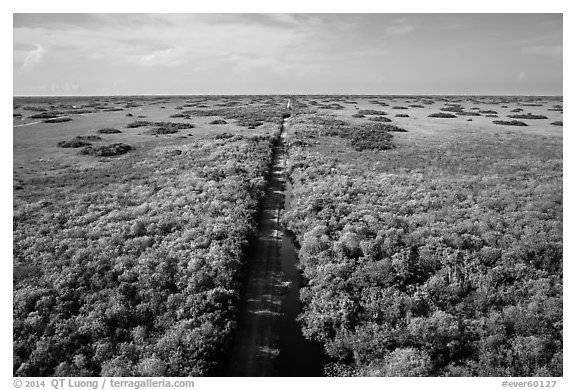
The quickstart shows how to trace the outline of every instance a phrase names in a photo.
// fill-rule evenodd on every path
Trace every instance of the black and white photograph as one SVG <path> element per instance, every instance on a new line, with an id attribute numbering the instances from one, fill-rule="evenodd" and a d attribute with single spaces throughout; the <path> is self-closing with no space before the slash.
<path id="1" fill-rule="evenodd" d="M 267 390 L 293 378 L 297 388 L 328 387 L 399 388 L 404 383 L 435 388 L 565 387 L 570 368 L 564 366 L 564 239 L 563 172 L 563 11 L 558 6 L 554 12 L 366 12 L 124 12 L 12 12 L 12 148 L 5 146 L 12 165 L 12 203 L 5 201 L 12 220 L 12 264 L 4 270 L 12 285 L 12 330 L 6 330 L 6 370 L 6 386 L 13 388 L 264 388 L 250 377 L 267 377 Z M 450 387 L 450 377 L 460 377 L 457 387 Z M 414 377 L 426 377 L 430 382 L 414 382 Z"/>

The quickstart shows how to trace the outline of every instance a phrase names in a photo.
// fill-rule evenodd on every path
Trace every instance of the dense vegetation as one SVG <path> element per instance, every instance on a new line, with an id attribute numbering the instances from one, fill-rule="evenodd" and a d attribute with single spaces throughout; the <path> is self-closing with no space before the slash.
<path id="1" fill-rule="evenodd" d="M 104 167 L 67 170 L 65 174 L 33 179 L 20 185 L 14 199 L 14 355 L 13 372 L 19 376 L 192 376 L 213 374 L 235 324 L 234 317 L 239 291 L 239 278 L 243 250 L 254 230 L 254 220 L 271 156 L 271 138 L 267 136 L 181 141 L 176 149 L 165 146 L 143 149 L 108 162 Z M 102 155 L 103 148 L 90 148 L 89 154 Z"/>
<path id="2" fill-rule="evenodd" d="M 288 176 L 293 185 L 292 204 L 282 221 L 296 236 L 305 285 L 300 294 L 304 309 L 300 318 L 306 337 L 321 342 L 334 363 L 326 367 L 328 375 L 441 376 L 562 376 L 562 141 L 532 125 L 527 132 L 488 125 L 487 133 L 478 132 L 478 124 L 450 130 L 468 118 L 434 122 L 425 116 L 438 110 L 427 106 L 443 101 L 443 109 L 429 117 L 457 118 L 462 115 L 496 117 L 497 112 L 458 104 L 513 104 L 542 106 L 538 103 L 521 104 L 511 98 L 397 97 L 390 109 L 421 108 L 392 116 L 414 119 L 396 120 L 411 131 L 392 125 L 383 110 L 358 110 L 369 98 L 321 97 L 294 100 L 287 142 L 289 147 Z M 65 134 L 48 142 L 52 154 L 72 159 L 63 164 L 41 155 L 42 170 L 34 172 L 36 161 L 15 164 L 13 236 L 14 247 L 13 372 L 19 376 L 139 376 L 216 375 L 235 325 L 244 250 L 254 231 L 254 217 L 262 196 L 275 135 L 248 137 L 230 132 L 237 125 L 268 130 L 288 115 L 273 97 L 254 97 L 248 105 L 243 98 L 187 98 L 178 103 L 176 115 L 154 113 L 165 98 L 87 98 L 85 104 L 65 100 L 52 104 L 34 98 L 17 109 L 41 113 L 37 119 L 71 120 L 67 115 L 154 105 L 153 110 L 122 114 L 123 122 L 105 121 L 91 128 L 116 140 L 72 134 L 69 126 L 44 126 Z M 216 117 L 198 121 L 199 130 L 184 137 L 157 136 L 195 127 L 190 123 L 163 122 L 169 117 L 191 119 L 195 116 Z M 553 111 L 545 129 L 561 133 L 562 118 Z M 131 137 L 135 132 L 123 128 L 143 128 L 155 137 Z M 418 129 L 419 120 L 431 122 L 440 129 Z M 493 123 L 526 126 L 524 122 L 509 120 Z M 374 106 L 389 107 L 383 100 L 369 100 Z M 125 115 L 139 119 L 126 125 Z M 81 147 L 80 152 L 57 148 Z M 81 127 L 83 118 L 73 118 Z"/>
<path id="3" fill-rule="evenodd" d="M 462 130 L 436 142 L 403 143 L 395 149 L 373 152 L 357 152 L 334 138 L 316 139 L 316 129 L 304 121 L 293 123 L 288 171 L 293 187 L 293 200 L 283 222 L 300 243 L 299 257 L 306 285 L 300 292 L 304 307 L 301 320 L 305 336 L 324 344 L 327 353 L 337 362 L 326 370 L 331 375 L 437 376 L 562 376 L 562 140 L 537 136 L 506 134 L 486 135 Z"/>

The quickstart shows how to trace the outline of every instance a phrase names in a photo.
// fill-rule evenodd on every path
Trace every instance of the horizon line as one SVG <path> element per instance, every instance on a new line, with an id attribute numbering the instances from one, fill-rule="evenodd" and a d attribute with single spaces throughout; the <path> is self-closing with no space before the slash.
<path id="1" fill-rule="evenodd" d="M 195 94 L 161 94 L 112 94 L 108 95 L 104 94 L 58 95 L 41 94 L 35 95 L 25 95 L 13 94 L 13 98 L 53 97 L 146 97 L 158 96 L 169 97 L 198 96 L 401 96 L 465 96 L 488 97 L 563 97 L 563 94 L 475 94 L 447 93 L 443 94 L 435 93 L 421 93 L 379 94 L 338 93 L 305 93 L 301 94 L 289 93 L 257 93 L 251 94 L 239 93 L 235 94 L 219 93 Z"/>

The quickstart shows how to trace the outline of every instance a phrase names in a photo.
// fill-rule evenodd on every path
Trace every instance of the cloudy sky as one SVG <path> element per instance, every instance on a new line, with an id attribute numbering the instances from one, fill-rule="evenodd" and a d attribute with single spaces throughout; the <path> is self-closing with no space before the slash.
<path id="1" fill-rule="evenodd" d="M 75 95 L 150 94 L 265 94 L 272 93 L 305 94 L 313 93 L 346 94 L 562 94 L 562 69 L 563 47 L 561 14 L 13 14 L 13 94 L 18 95 Z"/>

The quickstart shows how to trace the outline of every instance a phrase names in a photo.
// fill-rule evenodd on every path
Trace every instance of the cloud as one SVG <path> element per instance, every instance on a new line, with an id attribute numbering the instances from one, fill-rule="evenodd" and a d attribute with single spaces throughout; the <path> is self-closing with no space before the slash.
<path id="1" fill-rule="evenodd" d="M 528 54 L 544 56 L 555 57 L 561 57 L 563 54 L 563 49 L 562 45 L 538 45 L 534 46 L 522 47 L 521 52 Z"/>
<path id="2" fill-rule="evenodd" d="M 148 54 L 142 55 L 135 57 L 135 60 L 139 63 L 144 66 L 167 66 L 169 67 L 182 65 L 182 64 L 186 63 L 186 55 L 180 51 L 174 48 L 169 48 L 167 49 L 154 51 Z"/>
<path id="3" fill-rule="evenodd" d="M 24 58 L 23 65 L 22 63 L 21 69 L 28 69 L 32 67 L 36 64 L 42 61 L 46 51 L 42 46 L 34 46 L 34 49 L 28 50 Z"/>
<path id="4" fill-rule="evenodd" d="M 393 21 L 385 30 L 387 34 L 392 35 L 405 35 L 409 34 L 415 30 L 416 30 L 416 26 L 412 24 L 409 24 L 406 18 L 400 18 Z"/>

